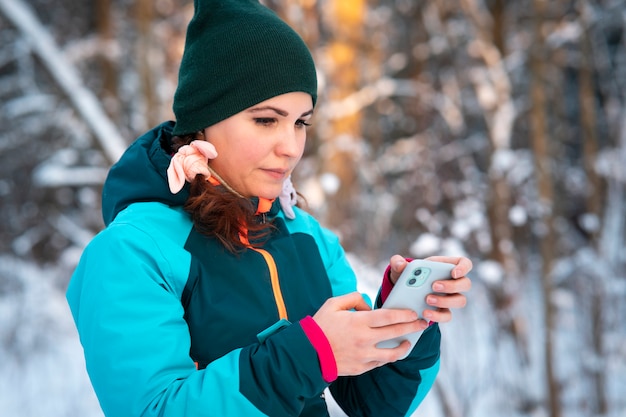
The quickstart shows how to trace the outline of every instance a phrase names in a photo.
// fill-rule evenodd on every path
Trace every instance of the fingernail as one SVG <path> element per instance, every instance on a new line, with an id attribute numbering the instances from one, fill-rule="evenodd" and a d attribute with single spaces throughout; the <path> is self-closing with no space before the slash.
<path id="1" fill-rule="evenodd" d="M 436 282 L 438 283 L 433 284 L 433 290 L 438 291 L 443 291 L 444 289 L 444 285 L 442 283 Z"/>
<path id="2" fill-rule="evenodd" d="M 427 299 L 427 303 L 431 305 L 437 304 L 437 298 L 432 296 L 428 296 Z"/>
<path id="3" fill-rule="evenodd" d="M 454 278 L 458 278 L 459 276 L 459 272 L 456 268 L 451 271 L 451 277 Z"/>
<path id="4" fill-rule="evenodd" d="M 433 315 L 432 312 L 427 310 L 426 312 L 425 310 L 423 317 L 424 319 L 428 319 L 432 318 Z"/>
<path id="5" fill-rule="evenodd" d="M 399 261 L 394 262 L 394 265 L 395 269 L 399 269 L 404 263 L 405 262 L 401 260 L 397 260 Z"/>

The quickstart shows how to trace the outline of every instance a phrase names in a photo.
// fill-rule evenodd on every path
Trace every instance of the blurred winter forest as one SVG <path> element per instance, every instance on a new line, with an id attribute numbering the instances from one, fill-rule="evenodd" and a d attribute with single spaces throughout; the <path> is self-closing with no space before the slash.
<path id="1" fill-rule="evenodd" d="M 313 51 L 320 74 L 320 99 L 302 163 L 293 181 L 323 223 L 339 234 L 361 279 L 363 292 L 373 292 L 389 256 L 397 252 L 414 258 L 440 254 L 467 255 L 475 262 L 467 309 L 456 311 L 452 322 L 443 325 L 442 370 L 435 386 L 415 415 L 434 417 L 573 417 L 626 416 L 626 275 L 624 250 L 626 206 L 626 0 L 267 0 L 268 4 L 299 31 Z M 159 122 L 172 118 L 171 105 L 186 29 L 193 7 L 190 0 L 0 0 L 0 416 L 90 417 L 102 416 L 83 367 L 82 352 L 63 294 L 83 247 L 101 229 L 100 190 L 108 168 L 135 137 Z"/>

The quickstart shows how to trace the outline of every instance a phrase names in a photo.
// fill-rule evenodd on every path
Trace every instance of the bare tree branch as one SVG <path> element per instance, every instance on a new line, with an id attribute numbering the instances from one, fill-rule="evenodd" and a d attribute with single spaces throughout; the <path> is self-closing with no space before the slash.
<path id="1" fill-rule="evenodd" d="M 65 59 L 63 54 L 54 41 L 51 35 L 43 26 L 29 8 L 22 0 L 0 0 L 0 12 L 22 33 L 36 55 L 40 58 L 42 63 L 71 102 L 77 112 L 84 120 L 98 141 L 108 160 L 112 163 L 117 161 L 127 146 L 121 135 L 103 110 L 97 99 L 90 90 L 84 86 L 76 69 Z"/>

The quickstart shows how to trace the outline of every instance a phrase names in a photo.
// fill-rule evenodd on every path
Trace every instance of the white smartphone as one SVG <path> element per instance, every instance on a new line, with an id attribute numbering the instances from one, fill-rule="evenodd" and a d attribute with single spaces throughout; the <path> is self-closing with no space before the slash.
<path id="1" fill-rule="evenodd" d="M 451 272 L 455 265 L 448 263 L 437 262 L 424 260 L 412 260 L 405 268 L 381 308 L 411 309 L 416 312 L 422 318 L 423 311 L 430 307 L 426 303 L 426 296 L 431 293 L 438 294 L 432 290 L 432 283 L 439 280 L 452 279 Z M 419 339 L 423 331 L 420 331 L 377 343 L 377 347 L 382 348 L 395 348 L 404 340 L 409 340 L 411 347 L 406 354 L 408 355 Z"/>

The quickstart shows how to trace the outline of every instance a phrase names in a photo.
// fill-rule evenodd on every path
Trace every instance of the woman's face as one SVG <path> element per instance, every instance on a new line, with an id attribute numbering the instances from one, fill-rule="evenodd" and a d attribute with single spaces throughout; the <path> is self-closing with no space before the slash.
<path id="1" fill-rule="evenodd" d="M 306 138 L 306 128 L 313 112 L 312 99 L 309 94 L 301 92 L 293 92 L 271 98 L 217 123 L 204 130 L 205 139 L 214 145 L 218 153 L 218 157 L 210 161 L 211 168 L 229 185 L 245 197 L 261 197 L 269 199 L 276 198 L 281 193 L 284 180 L 288 178 L 303 154 Z"/>

